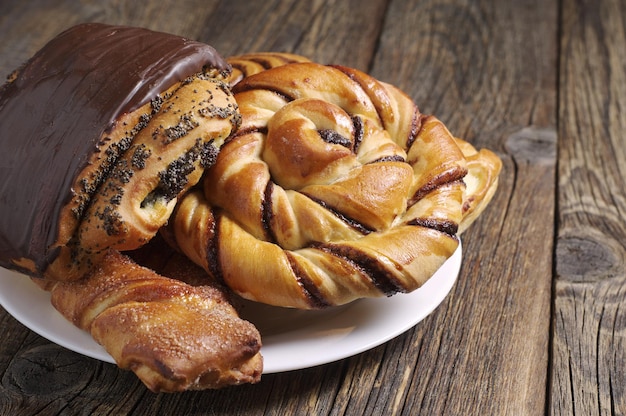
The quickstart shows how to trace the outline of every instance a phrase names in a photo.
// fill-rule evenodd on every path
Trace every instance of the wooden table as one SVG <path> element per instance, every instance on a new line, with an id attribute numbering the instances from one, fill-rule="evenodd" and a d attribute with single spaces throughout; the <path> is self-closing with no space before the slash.
<path id="1" fill-rule="evenodd" d="M 259 384 L 222 390 L 159 395 L 149 392 L 133 374 L 66 350 L 31 332 L 2 309 L 0 315 L 3 340 L 0 344 L 0 415 L 63 414 L 238 414 L 333 414 L 521 415 L 554 414 L 626 414 L 626 195 L 624 191 L 626 147 L 626 2 L 615 0 L 528 0 L 522 1 L 472 0 L 300 2 L 272 0 L 261 2 L 196 0 L 92 1 L 2 0 L 0 7 L 0 73 L 7 74 L 58 32 L 78 22 L 93 21 L 141 26 L 182 35 L 212 44 L 225 56 L 254 51 L 284 51 L 302 54 L 322 63 L 337 63 L 361 69 L 410 93 L 423 112 L 437 115 L 454 133 L 478 146 L 491 148 L 502 157 L 504 165 L 497 194 L 485 213 L 463 236 L 463 268 L 453 290 L 435 312 L 406 333 L 374 349 L 340 361 L 294 372 L 265 375 Z"/>

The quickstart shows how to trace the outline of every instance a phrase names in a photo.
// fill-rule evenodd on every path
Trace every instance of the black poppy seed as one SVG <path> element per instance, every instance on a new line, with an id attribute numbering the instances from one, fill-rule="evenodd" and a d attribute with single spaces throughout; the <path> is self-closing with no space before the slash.
<path id="1" fill-rule="evenodd" d="M 232 130 L 231 137 L 238 131 L 241 126 L 242 122 L 242 117 L 240 113 L 236 112 L 236 108 L 234 114 L 233 112 L 233 116 L 231 119 Z"/>
<path id="2" fill-rule="evenodd" d="M 80 186 L 83 192 L 87 192 L 87 191 L 90 187 L 89 181 L 85 178 L 82 178 L 80 181 Z"/>
<path id="3" fill-rule="evenodd" d="M 152 116 L 149 114 L 142 114 L 139 119 L 138 123 L 134 126 L 130 133 L 131 136 L 134 136 L 146 127 L 151 119 Z"/>
<path id="4" fill-rule="evenodd" d="M 151 150 L 144 144 L 140 144 L 135 150 L 132 157 L 131 162 L 132 166 L 136 169 L 144 169 L 146 165 L 146 160 L 151 156 Z"/>
<path id="5" fill-rule="evenodd" d="M 129 166 L 128 161 L 124 160 L 120 160 L 117 165 L 115 169 L 111 174 L 110 177 L 124 184 L 129 183 L 135 171 Z"/>
<path id="6" fill-rule="evenodd" d="M 200 154 L 200 163 L 202 168 L 206 169 L 212 166 L 215 162 L 217 158 L 219 151 L 213 144 L 212 139 L 211 141 L 203 144 Z"/>
<path id="7" fill-rule="evenodd" d="M 115 167 L 122 154 L 129 149 L 132 143 L 133 137 L 125 136 L 116 143 L 113 143 L 103 151 L 98 153 L 103 155 L 98 157 L 99 165 L 97 169 L 90 174 L 89 178 L 83 178 L 80 182 L 79 192 L 75 195 L 74 200 L 76 205 L 72 210 L 74 217 L 79 220 L 84 216 L 92 197 L 116 168 Z M 113 140 L 107 135 L 102 141 L 107 142 Z"/>
<path id="8" fill-rule="evenodd" d="M 163 199 L 168 202 L 177 196 L 185 187 L 189 181 L 188 177 L 196 168 L 196 162 L 202 162 L 202 156 L 208 159 L 211 157 L 203 154 L 203 152 L 208 151 L 203 144 L 202 140 L 197 139 L 195 145 L 183 155 L 169 164 L 165 170 L 159 172 L 159 183 L 155 189 L 141 204 L 144 207 L 154 203 L 159 199 Z"/>
<path id="9" fill-rule="evenodd" d="M 105 206 L 102 212 L 96 212 L 95 216 L 101 221 L 102 227 L 109 236 L 115 235 L 119 235 L 124 225 L 123 220 L 121 216 L 114 207 L 110 206 Z"/>
<path id="10" fill-rule="evenodd" d="M 230 96 L 231 95 L 232 95 L 231 91 L 227 84 L 223 82 L 217 82 L 218 87 L 226 94 Z"/>
<path id="11" fill-rule="evenodd" d="M 176 125 L 168 128 L 164 130 L 164 138 L 163 143 L 168 144 L 178 139 L 187 135 L 190 131 L 199 126 L 199 123 L 193 118 L 191 114 L 183 114 L 180 118 L 179 123 Z"/>
<path id="12" fill-rule="evenodd" d="M 159 185 L 161 195 L 168 201 L 176 197 L 181 190 L 185 187 L 188 182 L 187 176 L 194 171 L 195 168 L 194 163 L 198 156 L 193 152 L 189 152 L 171 163 L 166 170 L 159 173 L 160 180 Z"/>
<path id="13" fill-rule="evenodd" d="M 112 197 L 111 197 L 109 201 L 113 205 L 119 206 L 120 205 L 122 201 L 123 195 L 119 194 L 117 194 Z"/>
<path id="14" fill-rule="evenodd" d="M 155 114 L 159 112 L 164 102 L 164 98 L 159 95 L 156 96 L 156 97 L 151 100 L 150 105 L 151 103 L 152 114 Z"/>
<path id="15" fill-rule="evenodd" d="M 215 106 L 214 104 L 210 104 L 197 111 L 202 117 L 209 118 L 215 118 L 226 119 L 233 116 L 237 114 L 235 109 L 231 106 L 221 107 Z"/>

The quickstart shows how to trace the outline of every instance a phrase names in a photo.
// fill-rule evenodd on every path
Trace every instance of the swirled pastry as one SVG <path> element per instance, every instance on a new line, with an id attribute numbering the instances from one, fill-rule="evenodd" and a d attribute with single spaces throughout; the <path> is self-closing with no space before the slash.
<path id="1" fill-rule="evenodd" d="M 433 116 L 422 115 L 411 99 L 398 89 L 351 68 L 306 62 L 291 63 L 271 61 L 268 68 L 231 82 L 242 116 L 242 127 L 223 147 L 214 166 L 205 172 L 204 189 L 186 195 L 177 207 L 173 223 L 177 244 L 193 260 L 245 298 L 274 305 L 307 309 L 343 304 L 358 298 L 409 292 L 421 286 L 458 247 L 458 231 L 464 220 L 471 221 L 470 212 L 476 215 L 488 201 L 475 191 L 489 189 L 492 194 L 499 167 L 498 162 L 488 167 L 487 180 L 476 184 L 470 196 L 464 179 L 469 169 L 468 156 L 479 154 L 468 143 L 454 138 L 443 124 Z"/>
<path id="2" fill-rule="evenodd" d="M 474 220 L 478 217 L 490 201 L 497 188 L 498 176 L 502 166 L 501 160 L 491 151 L 485 148 L 478 151 L 469 143 L 459 138 L 455 138 L 457 144 L 462 151 L 467 161 L 468 172 L 463 179 L 466 184 L 466 189 L 464 193 L 463 210 L 463 218 L 459 227 L 458 234 L 460 234 L 469 227 Z M 229 85 L 233 86 L 246 77 L 250 76 L 268 69 L 296 62 L 311 62 L 308 58 L 290 53 L 268 52 L 258 52 L 228 58 L 228 62 L 232 65 L 233 70 L 227 78 Z M 395 88 L 390 85 L 380 82 L 388 87 Z"/>
<path id="3" fill-rule="evenodd" d="M 0 219 L 0 265 L 40 277 L 59 280 L 75 280 L 88 270 L 93 259 L 110 248 L 128 250 L 144 245 L 167 220 L 179 195 L 198 181 L 204 168 L 212 163 L 221 144 L 236 127 L 239 120 L 235 102 L 223 79 L 230 67 L 210 46 L 180 37 L 139 28 L 112 26 L 92 23 L 75 26 L 58 35 L 15 72 L 0 90 L 0 145 L 5 156 L 0 167 L 0 187 L 3 214 Z"/>

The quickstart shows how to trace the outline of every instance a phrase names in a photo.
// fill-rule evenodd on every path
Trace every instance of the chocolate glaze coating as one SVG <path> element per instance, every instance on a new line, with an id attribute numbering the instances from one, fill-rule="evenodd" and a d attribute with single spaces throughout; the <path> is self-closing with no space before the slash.
<path id="1" fill-rule="evenodd" d="M 39 271 L 43 271 L 56 255 L 53 245 L 57 242 L 59 214 L 72 195 L 71 184 L 89 161 L 90 156 L 96 151 L 102 135 L 113 128 L 117 117 L 141 107 L 170 86 L 208 67 L 226 71 L 230 67 L 211 46 L 177 36 L 138 28 L 89 23 L 73 27 L 55 37 L 20 68 L 13 79 L 0 87 L 0 262 L 0 266 L 16 268 L 11 259 L 33 259 Z"/>

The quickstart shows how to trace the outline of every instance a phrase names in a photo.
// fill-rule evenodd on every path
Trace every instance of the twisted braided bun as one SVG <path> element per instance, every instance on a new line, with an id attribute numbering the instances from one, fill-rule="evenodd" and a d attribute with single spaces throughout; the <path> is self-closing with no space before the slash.
<path id="1" fill-rule="evenodd" d="M 176 242 L 186 255 L 243 297 L 268 304 L 307 309 L 343 304 L 358 298 L 409 292 L 421 286 L 456 249 L 459 243 L 457 233 L 466 213 L 480 211 L 486 202 L 477 195 L 467 196 L 464 178 L 469 171 L 465 154 L 480 155 L 470 145 L 453 137 L 442 123 L 434 117 L 422 115 L 409 97 L 396 88 L 354 69 L 306 62 L 284 63 L 245 77 L 232 88 L 242 115 L 242 127 L 223 147 L 214 166 L 205 172 L 203 190 L 188 194 L 178 205 L 173 225 Z M 476 186 L 492 187 L 498 166 L 488 181 Z M 261 55 L 247 60 L 262 61 Z"/>
<path id="2" fill-rule="evenodd" d="M 217 285 L 207 284 L 204 271 L 182 256 L 170 253 L 151 242 L 143 255 L 158 258 L 160 264 L 156 265 L 154 260 L 147 262 L 151 268 L 140 266 L 128 257 L 114 250 L 109 250 L 98 264 L 82 280 L 66 282 L 48 282 L 46 289 L 51 292 L 51 302 L 70 322 L 87 332 L 106 349 L 120 368 L 132 370 L 150 390 L 157 392 L 169 392 L 215 388 L 260 381 L 263 366 L 260 335 L 252 324 L 240 318 L 222 289 Z M 202 286 L 196 283 L 202 279 Z"/>

